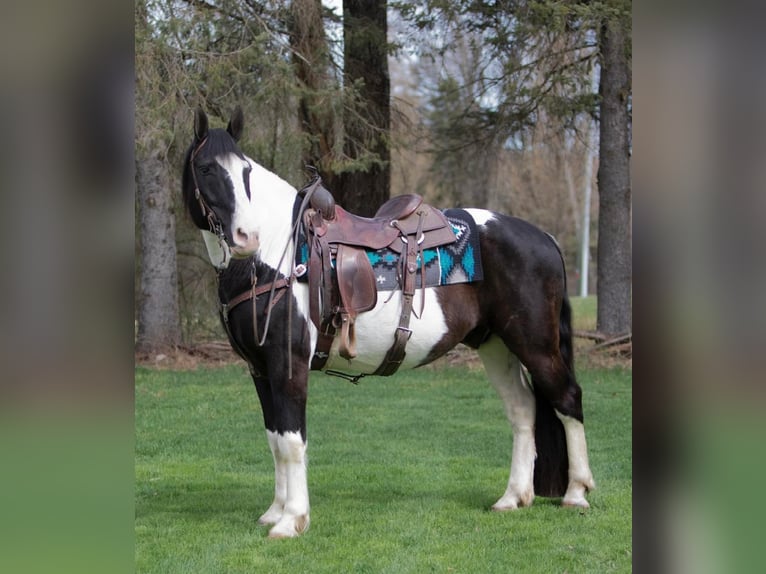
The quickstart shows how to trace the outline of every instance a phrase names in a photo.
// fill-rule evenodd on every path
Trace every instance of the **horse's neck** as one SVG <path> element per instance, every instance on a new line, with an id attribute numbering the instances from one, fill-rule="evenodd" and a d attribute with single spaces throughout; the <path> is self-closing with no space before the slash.
<path id="1" fill-rule="evenodd" d="M 253 285 L 252 278 L 253 271 L 255 271 L 258 285 L 264 285 L 268 284 L 277 278 L 276 273 L 273 269 L 260 262 L 256 262 L 254 267 L 252 259 L 232 259 L 226 268 L 222 270 L 218 277 L 219 292 L 222 301 L 229 301 L 236 296 L 251 289 Z"/>
<path id="2" fill-rule="evenodd" d="M 253 168 L 250 175 L 250 186 L 252 197 L 250 205 L 255 219 L 258 221 L 259 245 L 256 255 L 260 261 L 285 275 L 290 275 L 294 258 L 291 239 L 293 207 L 297 194 L 296 189 L 278 176 L 248 158 Z"/>

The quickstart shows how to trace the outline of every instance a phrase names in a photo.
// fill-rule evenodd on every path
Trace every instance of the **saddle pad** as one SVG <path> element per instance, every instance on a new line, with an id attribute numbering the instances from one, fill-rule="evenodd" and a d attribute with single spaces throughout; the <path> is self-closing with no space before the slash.
<path id="1" fill-rule="evenodd" d="M 454 208 L 443 211 L 455 233 L 456 241 L 446 246 L 424 250 L 427 287 L 477 281 L 483 280 L 478 229 L 473 219 L 465 210 Z M 390 291 L 400 289 L 397 273 L 397 265 L 400 255 L 391 249 L 385 248 L 378 250 L 370 250 L 366 251 L 374 272 L 378 291 Z M 308 246 L 305 236 L 302 232 L 296 252 L 296 265 L 308 263 Z M 421 261 L 418 255 L 417 264 L 416 287 L 422 288 Z M 307 274 L 299 278 L 299 281 L 307 281 Z"/>
<path id="2" fill-rule="evenodd" d="M 446 216 L 456 235 L 456 242 L 445 246 L 424 250 L 425 268 L 425 287 L 478 281 L 483 279 L 478 232 L 473 218 L 462 209 L 448 209 L 443 212 Z M 385 248 L 366 252 L 372 266 L 378 291 L 390 291 L 400 289 L 397 273 L 399 262 L 399 254 L 390 249 Z M 416 288 L 422 288 L 422 265 L 418 254 L 417 263 Z"/>

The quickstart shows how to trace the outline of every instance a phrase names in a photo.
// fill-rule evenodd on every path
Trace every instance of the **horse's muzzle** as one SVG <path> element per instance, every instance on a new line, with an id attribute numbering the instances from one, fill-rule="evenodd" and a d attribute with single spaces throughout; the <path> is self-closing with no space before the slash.
<path id="1" fill-rule="evenodd" d="M 232 258 L 247 258 L 251 256 L 255 253 L 259 246 L 258 234 L 255 232 L 245 232 L 242 228 L 238 228 L 234 234 L 234 241 L 235 245 L 231 247 Z"/>

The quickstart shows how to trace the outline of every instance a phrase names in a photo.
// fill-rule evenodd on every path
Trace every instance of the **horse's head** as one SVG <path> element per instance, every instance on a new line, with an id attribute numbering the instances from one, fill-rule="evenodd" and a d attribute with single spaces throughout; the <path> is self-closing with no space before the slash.
<path id="1" fill-rule="evenodd" d="M 259 245 L 259 237 L 250 206 L 250 173 L 253 167 L 237 145 L 243 129 L 243 117 L 241 108 L 237 107 L 232 116 L 226 129 L 209 129 L 207 115 L 200 109 L 196 110 L 194 126 L 194 140 L 187 153 L 183 172 L 183 195 L 186 208 L 196 226 L 202 230 L 213 260 L 213 249 L 222 251 L 217 256 L 217 265 L 226 266 L 229 257 L 244 258 L 254 254 Z"/>

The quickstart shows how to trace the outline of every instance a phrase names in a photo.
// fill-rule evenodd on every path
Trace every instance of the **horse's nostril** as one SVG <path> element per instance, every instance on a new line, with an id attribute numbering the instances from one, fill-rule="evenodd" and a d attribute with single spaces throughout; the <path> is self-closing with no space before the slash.
<path id="1" fill-rule="evenodd" d="M 237 227 L 234 236 L 234 243 L 240 248 L 249 251 L 253 250 L 257 248 L 258 236 L 257 232 L 252 230 L 247 232 L 243 227 Z"/>

